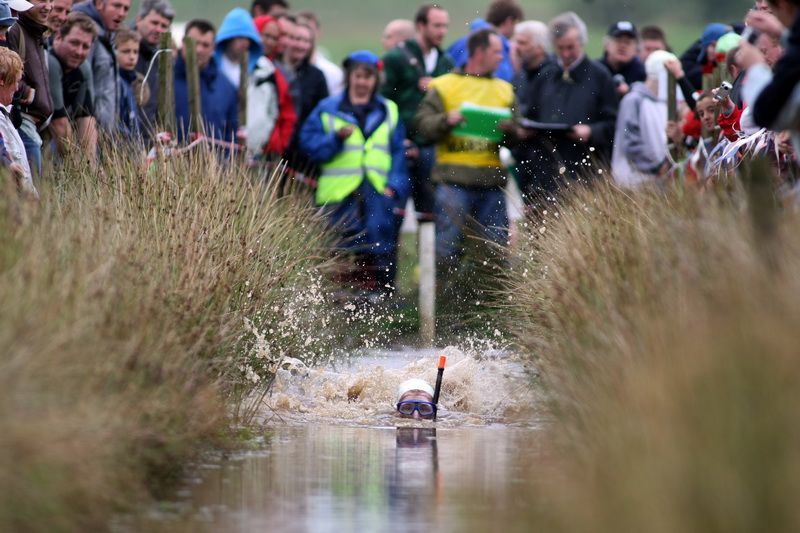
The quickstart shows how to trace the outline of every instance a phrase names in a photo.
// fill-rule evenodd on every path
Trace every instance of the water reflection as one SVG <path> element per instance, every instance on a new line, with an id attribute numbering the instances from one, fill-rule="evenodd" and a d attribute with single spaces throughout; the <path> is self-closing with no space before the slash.
<path id="1" fill-rule="evenodd" d="M 522 505 L 519 494 L 525 494 L 532 466 L 539 462 L 538 429 L 509 427 L 439 429 L 427 427 L 377 428 L 352 428 L 311 426 L 278 429 L 264 453 L 244 455 L 208 465 L 167 512 L 157 510 L 120 522 L 115 529 L 122 532 L 133 531 L 177 532 L 192 531 L 307 531 L 320 532 L 363 531 L 461 531 L 466 527 L 465 517 L 469 517 L 470 525 L 485 524 L 494 529 L 502 526 L 504 517 L 518 515 Z"/>

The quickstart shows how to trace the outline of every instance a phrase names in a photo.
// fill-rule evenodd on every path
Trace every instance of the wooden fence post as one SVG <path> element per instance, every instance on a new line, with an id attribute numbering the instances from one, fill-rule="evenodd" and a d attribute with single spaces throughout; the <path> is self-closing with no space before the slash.
<path id="1" fill-rule="evenodd" d="M 420 269 L 419 298 L 420 333 L 422 341 L 429 346 L 435 342 L 436 328 L 436 267 L 435 244 L 435 222 L 421 222 L 419 226 L 419 247 Z"/>
<path id="2" fill-rule="evenodd" d="M 249 65 L 250 55 L 248 50 L 243 55 L 240 61 L 240 65 L 241 69 L 240 74 L 240 80 L 238 97 L 239 107 L 239 127 L 242 128 L 246 127 L 247 123 L 248 88 L 249 80 Z"/>
<path id="3" fill-rule="evenodd" d="M 678 123 L 677 100 L 677 82 L 674 75 L 670 72 L 668 72 L 667 85 L 667 103 L 668 121 Z M 672 159 L 676 161 L 680 158 L 680 147 L 671 142 L 670 141 Z M 687 96 L 691 99 L 691 94 Z"/>
<path id="4" fill-rule="evenodd" d="M 191 133 L 195 133 L 204 134 L 204 122 L 202 116 L 199 70 L 196 53 L 196 45 L 194 39 L 187 36 L 183 39 L 184 58 L 186 66 L 189 112 L 189 129 Z"/>
<path id="5" fill-rule="evenodd" d="M 157 124 L 160 131 L 175 133 L 175 122 L 174 75 L 172 50 L 172 36 L 170 32 L 161 34 L 159 48 L 160 52 L 159 59 L 159 95 L 157 113 Z"/>

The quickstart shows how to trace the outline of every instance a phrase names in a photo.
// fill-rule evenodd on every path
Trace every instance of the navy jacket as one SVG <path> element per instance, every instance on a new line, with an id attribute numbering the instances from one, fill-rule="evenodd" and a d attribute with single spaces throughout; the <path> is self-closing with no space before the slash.
<path id="1" fill-rule="evenodd" d="M 230 142 L 234 140 L 238 127 L 238 91 L 218 69 L 213 57 L 208 65 L 200 72 L 201 108 L 207 135 Z M 180 138 L 189 131 L 189 116 L 188 89 L 186 71 L 186 65 L 183 57 L 179 55 L 175 64 L 175 104 L 178 134 Z"/>
<path id="2" fill-rule="evenodd" d="M 753 117 L 756 124 L 762 127 L 770 128 L 776 121 L 779 115 L 791 97 L 794 90 L 800 81 L 800 14 L 791 27 L 787 47 L 784 54 L 776 64 L 773 70 L 773 79 L 763 90 L 753 105 Z"/>

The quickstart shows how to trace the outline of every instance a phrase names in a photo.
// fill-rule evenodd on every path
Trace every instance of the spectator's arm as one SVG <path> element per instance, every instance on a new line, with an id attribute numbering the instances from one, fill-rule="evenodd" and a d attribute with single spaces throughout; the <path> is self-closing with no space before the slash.
<path id="1" fill-rule="evenodd" d="M 312 161 L 319 163 L 327 162 L 334 158 L 343 148 L 344 142 L 341 138 L 337 136 L 336 131 L 326 132 L 324 128 L 321 107 L 317 106 L 302 126 L 300 132 L 299 140 L 301 148 Z"/>
<path id="2" fill-rule="evenodd" d="M 685 76 L 677 80 L 677 82 L 684 96 L 684 100 L 689 108 L 694 112 L 696 108 L 696 102 L 693 94 L 696 90 L 693 86 L 690 80 Z"/>
<path id="3" fill-rule="evenodd" d="M 61 154 L 64 154 L 73 134 L 71 125 L 68 118 L 64 115 L 57 118 L 53 118 L 50 123 L 49 128 L 52 135 Z"/>
<path id="4" fill-rule="evenodd" d="M 388 182 L 388 187 L 393 190 L 397 199 L 404 202 L 407 198 L 411 187 L 407 165 L 405 140 L 406 136 L 406 129 L 401 121 L 395 128 L 390 141 L 390 145 L 392 160 L 392 167 L 390 171 Z"/>
<path id="5" fill-rule="evenodd" d="M 394 101 L 398 99 L 398 92 L 402 79 L 401 73 L 404 71 L 403 65 L 399 60 L 399 50 L 393 50 L 386 54 L 383 59 L 385 80 L 380 93 L 385 97 Z"/>
<path id="6" fill-rule="evenodd" d="M 594 145 L 602 147 L 609 147 L 612 145 L 615 131 L 617 114 L 619 102 L 614 85 L 609 76 L 606 83 L 602 83 L 599 92 L 597 99 L 597 109 L 594 122 L 590 124 L 592 133 L 590 142 Z"/>
<path id="7" fill-rule="evenodd" d="M 443 101 L 435 89 L 430 89 L 420 105 L 415 118 L 417 132 L 431 142 L 436 142 L 442 139 L 448 135 L 452 128 L 448 123 L 447 116 Z"/>
<path id="8" fill-rule="evenodd" d="M 655 174 L 659 168 L 663 165 L 665 158 L 657 158 L 653 155 L 658 152 L 653 149 L 652 143 L 663 142 L 661 138 L 645 139 L 640 123 L 640 110 L 636 107 L 634 99 L 623 98 L 620 109 L 620 117 L 625 117 L 624 123 L 618 124 L 618 128 L 623 128 L 623 134 L 622 138 L 624 154 L 629 163 L 641 172 L 651 174 Z"/>
<path id="9" fill-rule="evenodd" d="M 80 144 L 83 148 L 87 158 L 94 164 L 97 160 L 98 135 L 95 117 L 89 116 L 85 116 L 77 120 L 77 124 L 78 136 Z"/>

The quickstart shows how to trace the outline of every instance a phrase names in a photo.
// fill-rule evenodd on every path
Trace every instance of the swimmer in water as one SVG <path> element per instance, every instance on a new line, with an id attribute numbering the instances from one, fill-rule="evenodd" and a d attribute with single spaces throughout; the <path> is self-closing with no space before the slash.
<path id="1" fill-rule="evenodd" d="M 398 391 L 398 396 L 397 411 L 401 417 L 405 418 L 422 419 L 434 419 L 437 412 L 437 407 L 434 401 L 434 389 L 428 383 L 421 379 L 409 379 L 400 384 Z"/>

